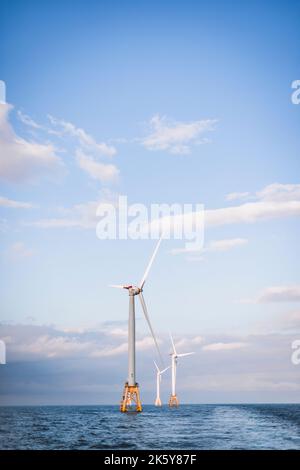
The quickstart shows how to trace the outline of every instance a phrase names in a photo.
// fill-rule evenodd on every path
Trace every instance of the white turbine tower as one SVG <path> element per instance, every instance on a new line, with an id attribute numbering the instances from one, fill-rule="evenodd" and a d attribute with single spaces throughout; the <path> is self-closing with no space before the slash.
<path id="1" fill-rule="evenodd" d="M 171 367 L 169 366 L 161 371 L 155 361 L 154 362 L 157 372 L 156 377 L 156 393 L 155 406 L 162 406 L 161 400 L 160 397 L 160 384 L 162 379 L 161 375 Z"/>
<path id="2" fill-rule="evenodd" d="M 129 308 L 128 331 L 128 380 L 125 385 L 120 407 L 120 411 L 125 412 L 129 411 L 130 407 L 134 402 L 136 411 L 142 411 L 142 409 L 139 392 L 139 387 L 136 381 L 135 340 L 135 296 L 138 295 L 143 311 L 159 355 L 162 363 L 163 362 L 156 337 L 151 324 L 144 298 L 142 292 L 149 272 L 162 240 L 162 235 L 157 244 L 143 276 L 138 286 L 132 285 L 112 285 L 111 287 L 126 289 L 128 290 L 129 298 Z"/>
<path id="3" fill-rule="evenodd" d="M 171 395 L 169 401 L 169 406 L 171 407 L 180 405 L 179 404 L 178 399 L 176 393 L 176 377 L 177 363 L 177 359 L 180 357 L 188 356 L 194 354 L 194 352 L 185 353 L 181 354 L 178 354 L 176 350 L 172 335 L 171 336 L 171 332 L 170 335 L 173 351 L 171 354 L 172 380 L 172 388 Z"/>

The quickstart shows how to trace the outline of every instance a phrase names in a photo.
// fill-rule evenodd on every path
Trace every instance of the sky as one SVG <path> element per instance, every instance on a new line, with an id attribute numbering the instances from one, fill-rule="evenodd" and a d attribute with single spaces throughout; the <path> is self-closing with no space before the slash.
<path id="1" fill-rule="evenodd" d="M 151 319 L 167 361 L 170 350 L 169 330 L 184 351 L 195 350 L 196 354 L 179 367 L 182 400 L 192 402 L 299 401 L 299 367 L 291 363 L 292 342 L 300 338 L 299 220 L 300 212 L 299 132 L 300 106 L 292 102 L 293 82 L 300 79 L 299 61 L 300 57 L 300 2 L 150 1 L 1 1 L 0 79 L 6 83 L 6 102 L 0 103 L 0 296 L 1 300 L 0 335 L 7 345 L 7 365 L 0 365 L 0 404 L 117 403 L 126 375 L 126 337 L 128 302 L 124 292 L 110 289 L 108 284 L 135 283 L 141 278 L 155 245 L 155 240 L 100 240 L 96 235 L 98 205 L 107 202 L 117 207 L 118 196 L 126 195 L 130 204 L 204 204 L 204 249 L 187 252 L 184 240 L 163 240 L 150 273 L 144 291 Z M 137 371 L 146 401 L 152 402 L 155 386 L 154 347 L 141 311 L 137 306 Z M 169 392 L 169 378 L 165 378 L 165 394 Z"/>

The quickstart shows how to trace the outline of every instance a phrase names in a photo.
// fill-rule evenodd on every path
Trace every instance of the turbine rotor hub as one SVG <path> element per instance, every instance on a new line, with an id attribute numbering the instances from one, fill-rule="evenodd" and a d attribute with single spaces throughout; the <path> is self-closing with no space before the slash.
<path id="1" fill-rule="evenodd" d="M 142 289 L 137 286 L 131 286 L 128 288 L 129 294 L 129 295 L 133 296 L 138 295 L 142 292 Z"/>

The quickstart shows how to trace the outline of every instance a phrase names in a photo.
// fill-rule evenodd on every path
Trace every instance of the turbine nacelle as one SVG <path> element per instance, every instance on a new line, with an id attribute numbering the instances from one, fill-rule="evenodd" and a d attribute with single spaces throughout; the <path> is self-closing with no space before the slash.
<path id="1" fill-rule="evenodd" d="M 110 287 L 122 289 L 124 289 L 128 290 L 130 296 L 131 295 L 138 295 L 143 292 L 143 288 L 138 286 L 132 285 L 110 285 Z"/>
<path id="2" fill-rule="evenodd" d="M 128 289 L 129 295 L 133 295 L 133 296 L 141 294 L 143 290 L 141 290 L 143 289 L 137 286 L 128 286 L 130 287 L 125 287 Z"/>
<path id="3" fill-rule="evenodd" d="M 190 352 L 188 353 L 178 354 L 170 353 L 170 356 L 174 357 L 176 359 L 180 357 L 188 356 L 191 355 L 195 354 L 194 352 Z"/>

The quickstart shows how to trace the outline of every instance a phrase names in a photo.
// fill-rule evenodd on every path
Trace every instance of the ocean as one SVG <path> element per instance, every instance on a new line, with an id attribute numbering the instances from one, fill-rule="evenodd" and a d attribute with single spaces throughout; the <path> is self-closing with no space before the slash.
<path id="1" fill-rule="evenodd" d="M 159 408 L 146 404 L 141 414 L 121 414 L 116 406 L 48 406 L 0 407 L 0 449 L 76 449 L 80 450 L 89 449 L 151 449 L 185 450 L 204 449 L 300 449 L 300 404 L 258 404 L 210 405 L 182 405 L 177 409 L 170 409 L 166 406 Z"/>

